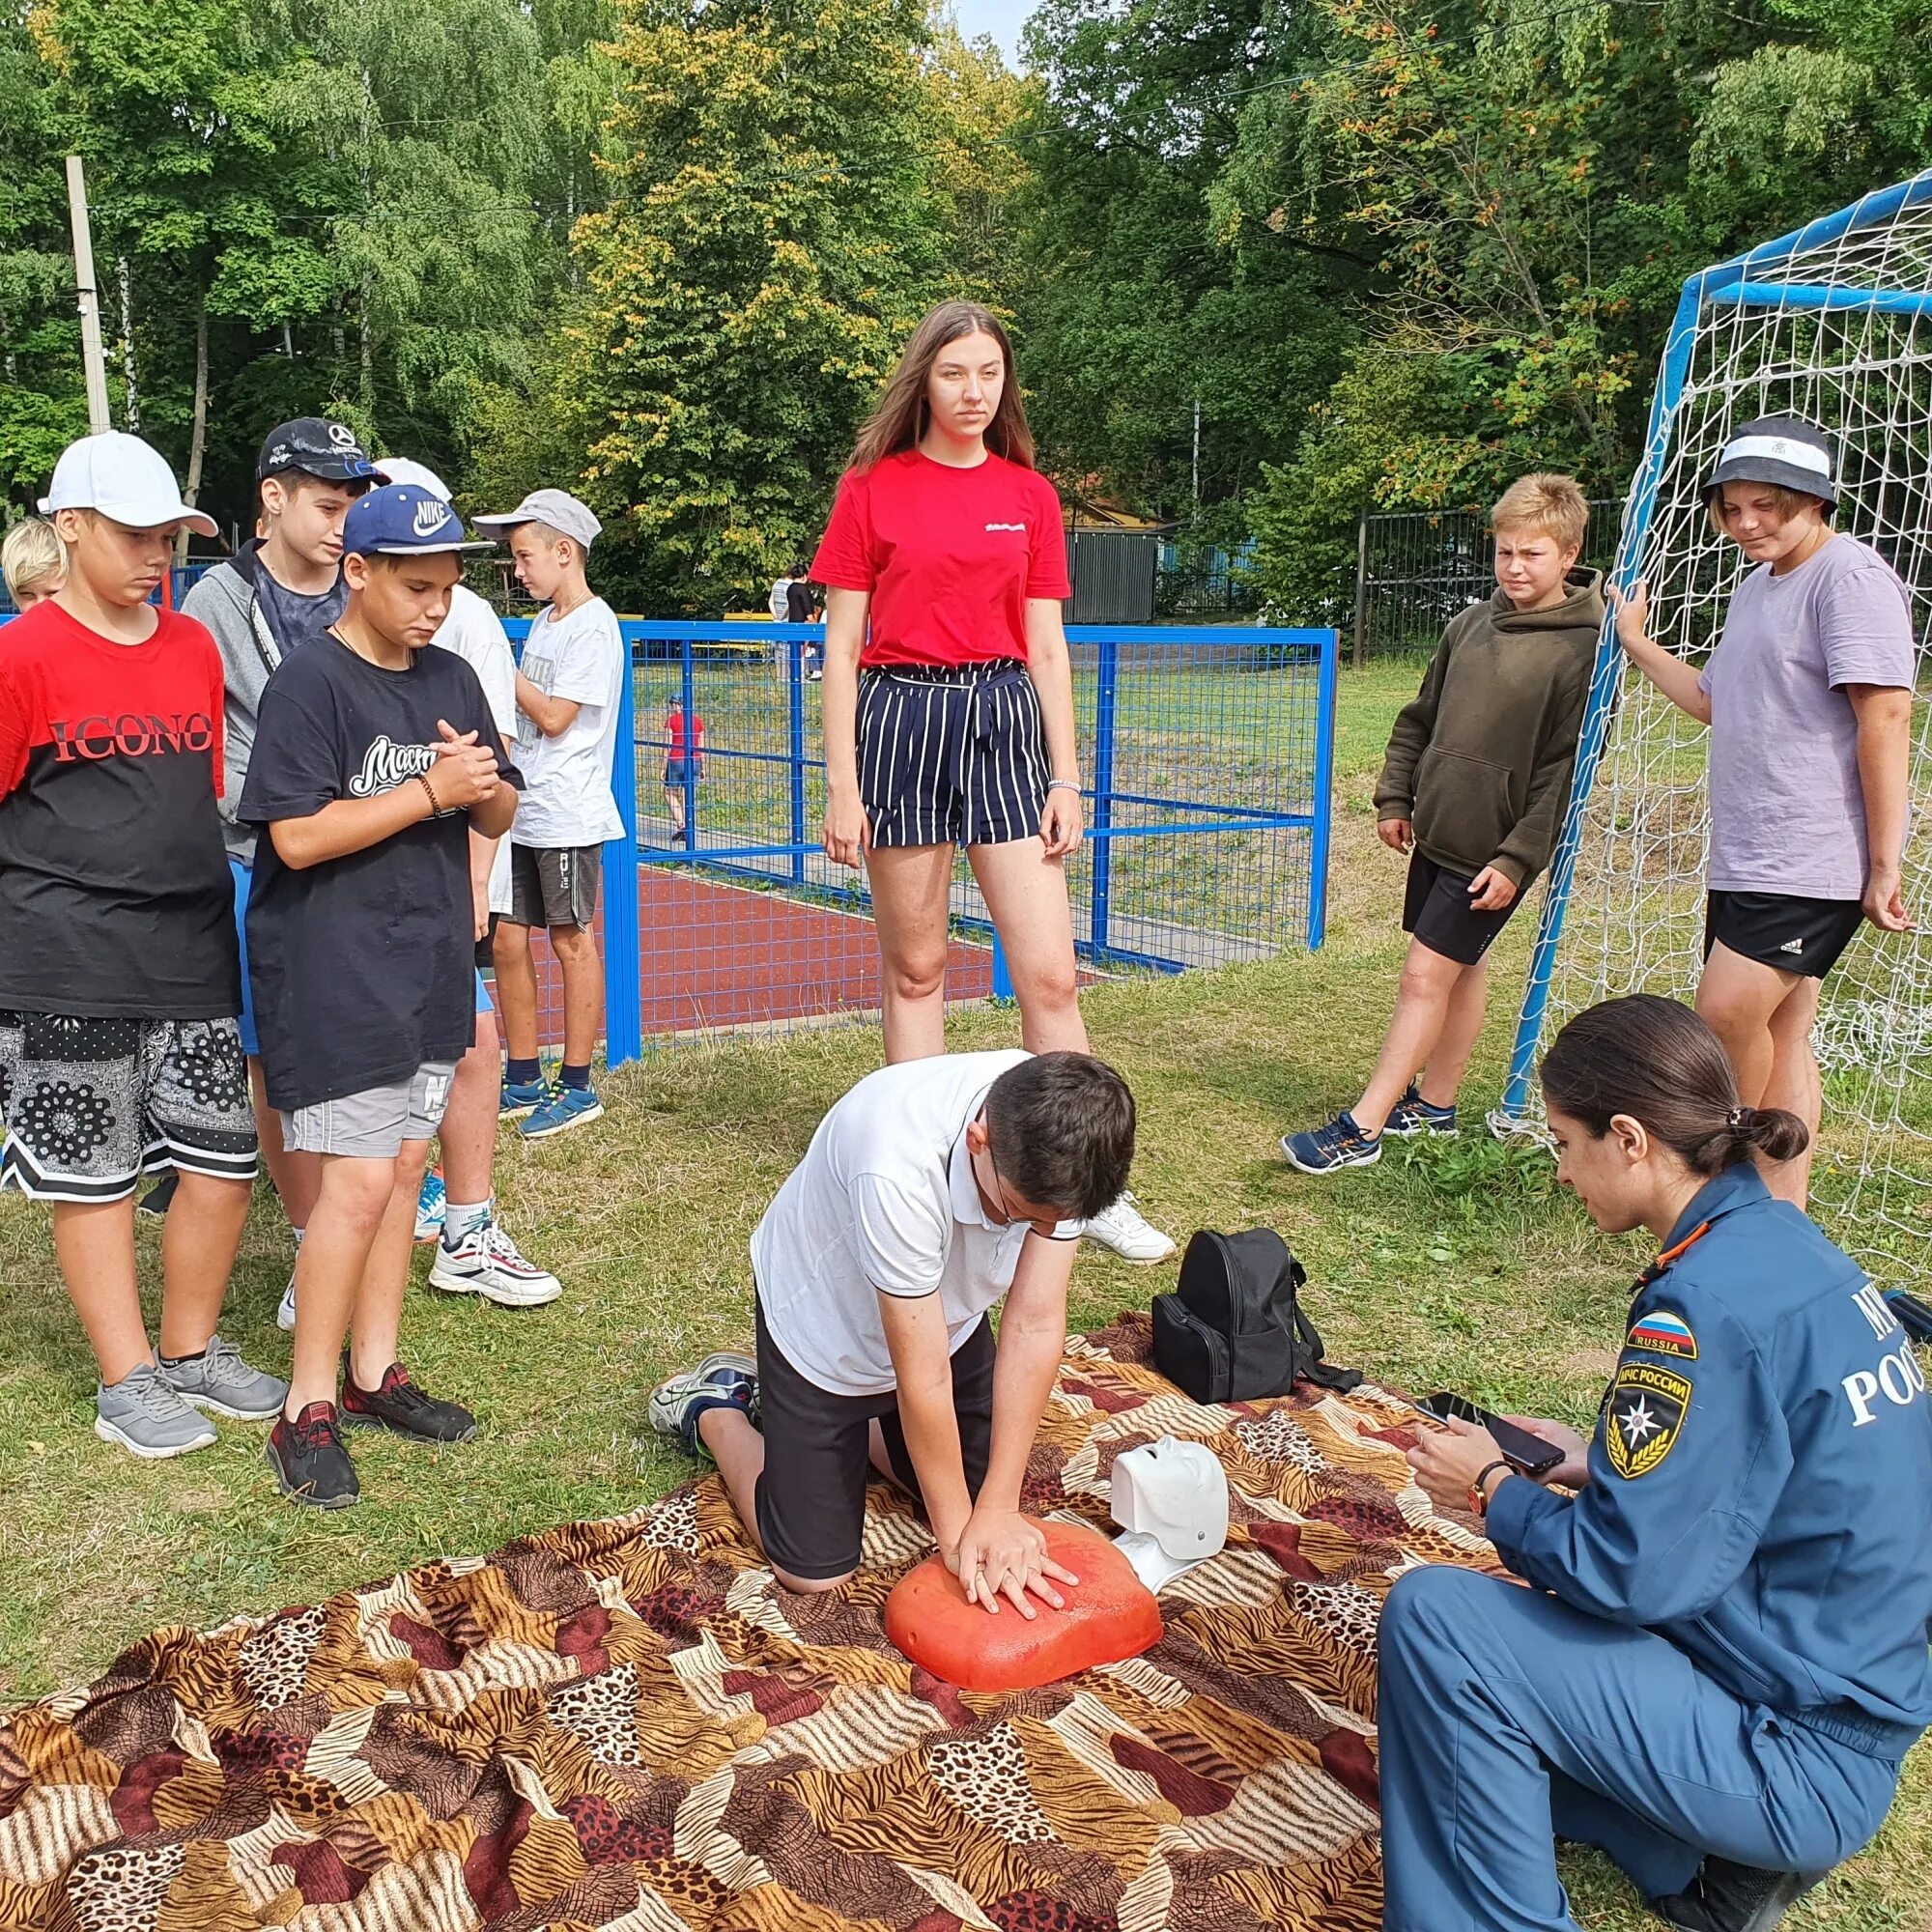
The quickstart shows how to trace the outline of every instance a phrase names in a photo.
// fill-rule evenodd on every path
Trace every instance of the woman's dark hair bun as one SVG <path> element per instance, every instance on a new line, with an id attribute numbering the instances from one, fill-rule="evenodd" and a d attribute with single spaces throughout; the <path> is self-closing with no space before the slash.
<path id="1" fill-rule="evenodd" d="M 1602 1137 L 1617 1114 L 1635 1119 L 1699 1174 L 1713 1175 L 1760 1151 L 1771 1161 L 1790 1160 L 1804 1150 L 1810 1138 L 1804 1121 L 1786 1109 L 1747 1107 L 1740 1102 L 1728 1056 L 1714 1031 L 1690 1008 L 1654 995 L 1634 995 L 1603 1003 L 1571 1019 L 1554 1040 L 1540 1068 L 1547 1101 Z"/>

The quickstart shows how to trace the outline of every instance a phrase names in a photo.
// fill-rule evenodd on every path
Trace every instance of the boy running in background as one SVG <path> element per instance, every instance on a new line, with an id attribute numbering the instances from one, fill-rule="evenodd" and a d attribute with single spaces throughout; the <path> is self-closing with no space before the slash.
<path id="1" fill-rule="evenodd" d="M 198 1410 L 264 1421 L 280 1409 L 287 1385 L 248 1367 L 215 1330 L 256 1174 L 256 1138 L 238 1030 L 240 978 L 216 801 L 222 778 L 221 663 L 203 626 L 148 603 L 164 580 L 183 525 L 213 533 L 213 521 L 185 505 L 165 459 L 136 437 L 110 432 L 77 440 L 61 458 L 42 509 L 53 517 L 70 572 L 58 593 L 0 629 L 0 1106 L 6 1113 L 4 1179 L 51 1206 L 56 1258 L 99 1366 L 95 1433 L 143 1458 L 167 1458 L 213 1444 L 216 1434 Z M 138 1294 L 132 1200 L 141 1170 L 171 1164 L 179 1175 L 178 1204 L 165 1232 L 158 1357 L 150 1344 Z"/>
<path id="2" fill-rule="evenodd" d="M 58 592 L 66 582 L 67 568 L 64 549 L 53 526 L 41 519 L 29 517 L 13 524 L 0 543 L 0 573 L 17 611 L 24 612 Z"/>
<path id="3" fill-rule="evenodd" d="M 684 840 L 687 828 L 686 781 L 694 787 L 703 775 L 704 718 L 700 715 L 693 716 L 688 731 L 681 700 L 673 696 L 665 719 L 667 759 L 663 773 L 663 787 L 671 820 L 674 840 Z"/>
<path id="4" fill-rule="evenodd" d="M 515 688 L 522 721 L 516 750 L 526 786 L 511 840 L 511 912 L 497 926 L 495 955 L 508 1054 L 500 1105 L 505 1118 L 522 1118 L 525 1138 L 539 1139 L 599 1119 L 604 1111 L 590 1081 L 590 1064 L 602 1018 L 602 970 L 594 929 L 604 844 L 623 832 L 611 785 L 619 703 L 630 663 L 615 614 L 586 584 L 586 553 L 602 526 L 586 506 L 563 491 L 539 489 L 510 513 L 477 518 L 479 527 L 504 535 L 514 553 L 518 581 L 547 607 L 531 624 Z M 564 1058 L 554 1091 L 542 1083 L 530 927 L 546 926 L 562 975 L 564 1009 Z"/>
<path id="5" fill-rule="evenodd" d="M 1756 566 L 1734 589 L 1718 645 L 1701 670 L 1647 636 L 1649 602 L 1643 582 L 1618 602 L 1617 635 L 1632 662 L 1673 704 L 1710 727 L 1709 786 L 1711 829 L 1704 968 L 1695 1008 L 1724 1042 L 1745 1106 L 1788 1109 L 1805 1122 L 1811 1140 L 1795 1159 L 1764 1167 L 1773 1193 L 1804 1208 L 1824 1095 L 1811 1042 L 1824 980 L 1864 922 L 1894 934 L 1912 926 L 1901 895 L 1917 639 L 1909 592 L 1891 566 L 1871 547 L 1832 527 L 1838 491 L 1833 444 L 1819 428 L 1784 415 L 1747 422 L 1726 444 L 1703 496 L 1713 523 Z"/>
<path id="6" fill-rule="evenodd" d="M 245 917 L 256 849 L 256 831 L 238 818 L 255 742 L 258 705 L 270 677 L 285 656 L 336 620 L 346 604 L 340 566 L 343 522 L 352 503 L 376 483 L 376 469 L 348 426 L 321 418 L 299 418 L 277 426 L 262 443 L 256 467 L 260 527 L 266 532 L 204 574 L 183 598 L 183 611 L 208 628 L 221 655 L 225 689 L 225 785 L 221 812 L 233 889 L 233 916 L 242 951 L 242 999 L 240 1019 L 263 1152 L 298 1248 L 320 1177 L 316 1165 L 285 1151 L 276 1115 L 265 1096 L 247 967 Z M 165 1211 L 165 1198 L 145 1204 Z"/>
<path id="7" fill-rule="evenodd" d="M 444 503 L 421 490 L 400 485 L 374 491 L 352 506 L 343 530 L 348 603 L 338 622 L 286 659 L 264 693 L 242 819 L 264 830 L 248 914 L 249 950 L 267 1091 L 291 1149 L 320 1157 L 320 1190 L 297 1264 L 294 1377 L 267 1453 L 282 1492 L 314 1507 L 347 1507 L 360 1492 L 339 1427 L 370 1425 L 439 1443 L 469 1440 L 477 1426 L 469 1410 L 422 1392 L 398 1360 L 400 1321 L 424 1165 L 458 1065 L 474 1040 L 473 904 L 469 832 L 500 838 L 515 813 L 517 774 L 503 753 L 477 676 L 456 654 L 429 648 L 446 614 L 465 545 L 462 526 Z"/>
<path id="8" fill-rule="evenodd" d="M 1578 485 L 1567 475 L 1541 473 L 1517 480 L 1492 508 L 1497 591 L 1451 619 L 1414 699 L 1398 715 L 1376 793 L 1379 838 L 1410 859 L 1402 927 L 1411 935 L 1395 1011 L 1371 1080 L 1356 1103 L 1321 1127 L 1283 1137 L 1283 1154 L 1299 1171 L 1319 1176 L 1378 1162 L 1384 1134 L 1455 1133 L 1459 1085 L 1482 1027 L 1486 1004 L 1486 954 L 1535 875 L 1549 862 L 1567 806 L 1577 745 L 1605 611 L 1599 572 L 1576 570 L 1589 510 Z"/>

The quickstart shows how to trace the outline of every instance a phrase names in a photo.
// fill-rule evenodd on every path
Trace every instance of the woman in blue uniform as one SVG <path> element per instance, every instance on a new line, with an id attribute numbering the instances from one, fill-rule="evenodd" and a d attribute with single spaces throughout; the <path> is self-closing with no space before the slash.
<path id="1" fill-rule="evenodd" d="M 1562 1179 L 1607 1234 L 1647 1227 L 1662 1252 L 1636 1282 L 1629 1330 L 1591 1441 L 1544 1419 L 1516 1418 L 1567 1452 L 1548 1481 L 1576 1489 L 1574 1497 L 1509 1471 L 1489 1433 L 1462 1423 L 1428 1433 L 1408 1459 L 1436 1506 L 1477 1511 L 1506 1566 L 1532 1587 L 1446 1566 L 1418 1569 L 1393 1586 L 1381 1620 L 1378 1714 L 1387 1932 L 1517 1932 L 1575 1926 L 1553 1861 L 1556 1835 L 1602 1846 L 1669 1923 L 1691 1932 L 1766 1932 L 1800 1892 L 1868 1841 L 1886 1817 L 1905 1753 L 1932 1719 L 1932 1520 L 1921 1487 L 1932 1459 L 1932 1416 L 1923 1371 L 1878 1289 L 1800 1210 L 1771 1198 L 1752 1159 L 1788 1160 L 1805 1142 L 1796 1115 L 1742 1107 L 1719 1037 L 1686 1007 L 1643 995 L 1597 1006 L 1566 1026 L 1540 1069 Z"/>

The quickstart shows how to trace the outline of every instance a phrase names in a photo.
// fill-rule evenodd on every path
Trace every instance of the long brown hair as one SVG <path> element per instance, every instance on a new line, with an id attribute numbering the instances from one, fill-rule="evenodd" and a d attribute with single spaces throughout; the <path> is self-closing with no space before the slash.
<path id="1" fill-rule="evenodd" d="M 1740 1106 L 1731 1062 L 1714 1030 L 1690 1008 L 1656 995 L 1635 995 L 1605 1002 L 1574 1017 L 1562 1030 L 1541 1063 L 1540 1075 L 1547 1102 L 1580 1122 L 1600 1140 L 1617 1114 L 1634 1118 L 1699 1175 L 1712 1176 L 1760 1151 L 1774 1162 L 1793 1158 L 1808 1145 L 1808 1130 L 1799 1116 L 1786 1110 Z"/>
<path id="2" fill-rule="evenodd" d="M 1025 417 L 1009 339 L 1000 322 L 984 306 L 957 298 L 936 305 L 917 326 L 878 403 L 859 433 L 850 468 L 866 471 L 890 455 L 916 446 L 926 430 L 928 418 L 926 389 L 932 367 L 945 346 L 976 332 L 984 332 L 998 343 L 1004 360 L 1005 377 L 1000 403 L 983 436 L 991 452 L 1029 469 L 1035 466 L 1034 440 Z"/>

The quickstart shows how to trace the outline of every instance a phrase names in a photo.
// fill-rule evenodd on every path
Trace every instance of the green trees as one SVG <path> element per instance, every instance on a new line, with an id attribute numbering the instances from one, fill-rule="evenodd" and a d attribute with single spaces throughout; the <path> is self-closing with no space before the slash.
<path id="1" fill-rule="evenodd" d="M 941 285 L 940 209 L 921 125 L 923 13 L 916 0 L 716 0 L 696 11 L 672 0 L 623 0 L 614 56 L 620 78 L 606 209 L 579 224 L 586 298 L 572 327 L 563 390 L 586 446 L 585 484 L 652 606 L 720 610 L 787 566 L 813 539 L 857 424 L 909 325 Z"/>

